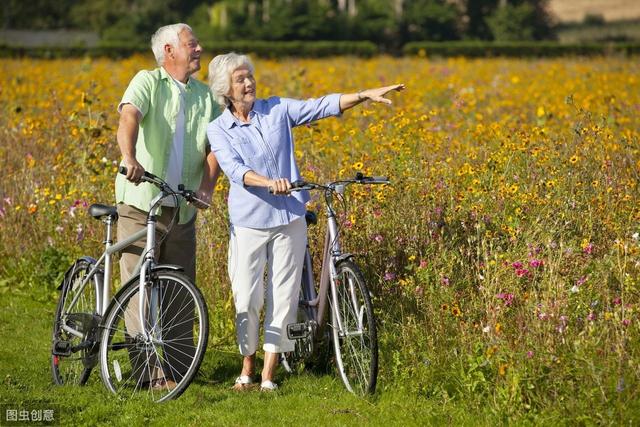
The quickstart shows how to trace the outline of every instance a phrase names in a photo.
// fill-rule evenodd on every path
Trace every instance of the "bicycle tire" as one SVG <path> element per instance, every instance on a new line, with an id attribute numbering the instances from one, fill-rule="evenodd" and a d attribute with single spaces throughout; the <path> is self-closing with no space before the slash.
<path id="1" fill-rule="evenodd" d="M 95 274 L 81 290 L 80 286 L 95 264 L 95 260 L 87 259 L 79 259 L 74 263 L 65 276 L 55 314 L 52 338 L 51 365 L 53 381 L 58 385 L 84 385 L 88 380 L 91 372 L 96 363 L 97 335 L 97 327 L 99 323 L 97 304 L 98 289 Z M 72 334 L 62 326 L 69 326 L 82 333 L 82 337 Z M 76 304 L 71 308 L 70 305 L 78 292 L 80 293 Z"/>
<path id="2" fill-rule="evenodd" d="M 145 338 L 140 327 L 138 308 L 139 278 L 128 283 L 117 293 L 106 312 L 104 318 L 100 349 L 101 376 L 108 390 L 125 398 L 144 391 L 151 400 L 158 402 L 174 399 L 184 392 L 198 371 L 206 350 L 208 338 L 208 314 L 205 301 L 199 289 L 183 274 L 169 270 L 154 271 L 146 291 L 146 316 L 147 330 L 151 330 L 151 340 Z M 161 380 L 174 382 L 175 386 L 170 388 L 157 385 Z M 158 316 L 150 322 L 149 316 Z"/>
<path id="3" fill-rule="evenodd" d="M 334 282 L 337 302 L 336 308 L 330 295 L 331 326 L 336 368 L 346 388 L 355 394 L 362 396 L 375 393 L 378 369 L 378 347 L 376 325 L 370 295 L 360 269 L 355 263 L 348 259 L 339 262 L 336 268 L 337 275 Z M 342 323 L 342 330 L 339 328 L 336 309 L 339 313 Z"/>

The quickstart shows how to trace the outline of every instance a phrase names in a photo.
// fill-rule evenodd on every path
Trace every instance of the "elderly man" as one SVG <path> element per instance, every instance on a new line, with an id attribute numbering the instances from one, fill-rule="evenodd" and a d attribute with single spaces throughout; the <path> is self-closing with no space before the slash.
<path id="1" fill-rule="evenodd" d="M 219 109 L 206 85 L 191 76 L 200 69 L 201 46 L 188 25 L 180 23 L 159 28 L 150 41 L 159 67 L 150 71 L 141 71 L 132 79 L 118 107 L 120 113 L 117 140 L 123 158 L 121 164 L 127 167 L 127 176 L 118 175 L 115 184 L 116 198 L 119 217 L 117 238 L 121 241 L 145 226 L 150 202 L 158 193 L 159 189 L 147 184 L 137 185 L 144 172 L 148 171 L 164 179 L 173 189 L 183 183 L 187 189 L 197 190 L 200 199 L 209 201 L 219 173 L 219 165 L 209 147 L 206 134 L 207 124 L 219 115 Z M 158 262 L 182 266 L 186 274 L 195 282 L 195 262 L 196 242 L 195 224 L 196 208 L 183 202 L 176 206 L 163 204 L 158 224 L 159 242 L 157 250 Z M 148 368 L 149 361 L 132 350 L 130 354 L 134 370 L 139 370 L 141 378 L 140 384 L 148 384 L 153 387 L 175 387 L 175 379 L 162 371 L 161 363 L 152 369 Z M 120 262 L 122 284 L 129 280 L 144 248 L 144 239 L 131 246 L 122 256 Z M 136 308 L 130 307 L 127 318 L 127 332 L 132 337 L 141 331 Z M 165 358 L 190 357 L 178 348 L 174 355 L 167 349 Z M 186 333 L 190 333 L 190 325 L 185 325 Z M 139 364 L 142 359 L 147 367 Z"/>

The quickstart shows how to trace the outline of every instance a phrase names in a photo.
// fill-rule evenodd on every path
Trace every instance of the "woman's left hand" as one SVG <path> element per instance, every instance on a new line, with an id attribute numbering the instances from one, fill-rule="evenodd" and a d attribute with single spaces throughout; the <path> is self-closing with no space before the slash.
<path id="1" fill-rule="evenodd" d="M 390 105 L 393 102 L 383 96 L 392 91 L 401 91 L 405 89 L 405 84 L 396 84 L 392 85 L 378 88 L 365 90 L 358 93 L 358 96 L 363 100 L 368 99 L 375 102 L 378 102 Z"/>

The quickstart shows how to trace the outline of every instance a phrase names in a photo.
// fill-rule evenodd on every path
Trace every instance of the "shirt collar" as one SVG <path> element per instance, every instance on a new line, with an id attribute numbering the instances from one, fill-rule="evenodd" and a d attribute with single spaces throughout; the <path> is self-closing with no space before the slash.
<path id="1" fill-rule="evenodd" d="M 223 112 L 220 117 L 220 120 L 225 128 L 230 129 L 236 126 L 246 125 L 248 123 L 244 123 L 237 119 L 231 112 L 229 108 L 225 108 Z M 256 109 L 257 103 L 257 99 L 252 109 L 249 114 L 249 118 L 253 118 L 258 112 Z"/>
<path id="2" fill-rule="evenodd" d="M 176 80 L 161 66 L 160 69 L 161 79 Z M 189 88 L 191 85 L 193 78 L 190 76 L 187 81 L 185 88 Z"/>

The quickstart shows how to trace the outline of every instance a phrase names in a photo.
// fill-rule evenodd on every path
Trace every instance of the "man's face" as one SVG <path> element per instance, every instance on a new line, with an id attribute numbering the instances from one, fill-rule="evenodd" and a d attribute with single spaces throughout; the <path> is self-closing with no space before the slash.
<path id="1" fill-rule="evenodd" d="M 179 33 L 179 45 L 173 48 L 173 59 L 175 66 L 185 71 L 190 75 L 196 72 L 200 69 L 200 57 L 202 50 L 198 40 L 191 31 L 185 29 Z"/>

